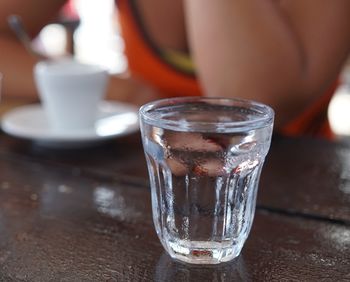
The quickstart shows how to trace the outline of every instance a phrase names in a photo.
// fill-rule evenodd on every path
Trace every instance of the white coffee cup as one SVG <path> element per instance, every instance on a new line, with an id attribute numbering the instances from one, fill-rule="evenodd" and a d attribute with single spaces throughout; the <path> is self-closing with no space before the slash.
<path id="1" fill-rule="evenodd" d="M 50 126 L 53 131 L 63 132 L 85 130 L 93 128 L 98 112 L 98 104 L 104 97 L 108 80 L 108 72 L 104 69 L 98 66 L 81 63 L 73 59 L 61 59 L 63 60 L 43 61 L 36 64 L 34 68 L 34 76 L 39 96 L 48 119 Z"/>

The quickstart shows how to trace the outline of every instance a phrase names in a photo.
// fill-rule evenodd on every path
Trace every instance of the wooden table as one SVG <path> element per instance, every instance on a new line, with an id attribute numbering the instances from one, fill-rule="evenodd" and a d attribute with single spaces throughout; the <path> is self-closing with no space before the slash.
<path id="1" fill-rule="evenodd" d="M 156 235 L 151 217 L 150 194 L 147 172 L 139 135 L 135 134 L 89 150 L 53 150 L 41 148 L 30 142 L 16 139 L 1 133 L 0 138 L 0 281 L 350 281 L 350 145 L 310 139 L 294 139 L 275 137 L 262 176 L 255 219 L 251 233 L 239 258 L 229 263 L 217 266 L 205 267 L 187 265 L 173 261 L 164 251 Z"/>

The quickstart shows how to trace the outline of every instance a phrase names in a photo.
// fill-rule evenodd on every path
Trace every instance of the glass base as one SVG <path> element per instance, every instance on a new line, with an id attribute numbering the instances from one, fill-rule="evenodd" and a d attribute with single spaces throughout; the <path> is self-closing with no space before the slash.
<path id="1" fill-rule="evenodd" d="M 167 242 L 166 246 L 169 254 L 173 258 L 179 260 L 183 262 L 194 264 L 218 264 L 223 262 L 227 262 L 233 259 L 239 255 L 241 251 L 243 244 L 237 244 L 233 245 L 232 242 L 223 242 L 193 241 L 179 240 L 175 242 L 173 241 Z"/>

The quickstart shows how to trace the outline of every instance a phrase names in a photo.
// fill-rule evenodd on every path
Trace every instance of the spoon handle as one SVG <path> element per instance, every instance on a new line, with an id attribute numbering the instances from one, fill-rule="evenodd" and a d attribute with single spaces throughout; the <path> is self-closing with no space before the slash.
<path id="1" fill-rule="evenodd" d="M 47 59 L 47 57 L 41 54 L 34 49 L 31 43 L 31 40 L 28 34 L 25 29 L 21 19 L 18 15 L 10 15 L 7 19 L 9 25 L 12 30 L 13 30 L 17 37 L 28 52 L 32 55 L 42 60 L 43 59 Z"/>

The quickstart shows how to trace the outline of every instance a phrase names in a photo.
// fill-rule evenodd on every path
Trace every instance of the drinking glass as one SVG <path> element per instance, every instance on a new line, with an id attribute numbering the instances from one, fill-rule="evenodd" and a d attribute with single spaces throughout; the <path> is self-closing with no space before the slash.
<path id="1" fill-rule="evenodd" d="M 142 139 L 148 167 L 151 189 L 153 220 L 157 234 L 162 244 L 171 257 L 185 262 L 197 264 L 215 264 L 228 261 L 238 256 L 250 231 L 254 217 L 258 185 L 261 170 L 270 146 L 273 126 L 274 112 L 269 106 L 252 101 L 237 99 L 193 97 L 158 100 L 142 106 L 140 110 L 140 120 Z"/>

